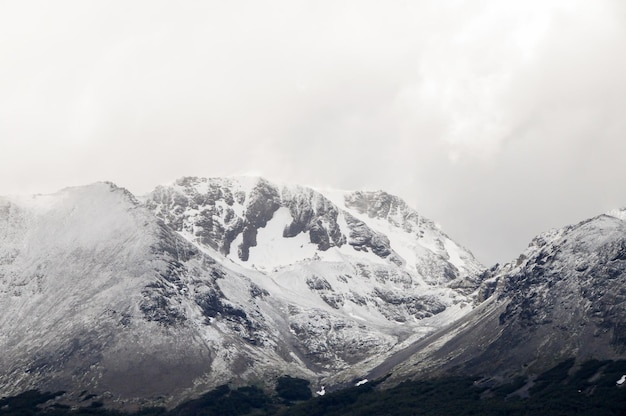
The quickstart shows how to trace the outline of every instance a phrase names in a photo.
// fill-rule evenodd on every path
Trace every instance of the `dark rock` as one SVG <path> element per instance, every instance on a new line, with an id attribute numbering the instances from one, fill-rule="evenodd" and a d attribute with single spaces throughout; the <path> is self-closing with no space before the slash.
<path id="1" fill-rule="evenodd" d="M 292 193 L 286 190 L 283 194 L 284 203 L 289 208 L 293 221 L 284 228 L 283 236 L 287 238 L 294 237 L 299 234 L 308 231 L 311 243 L 317 244 L 318 248 L 323 251 L 327 250 L 331 247 L 336 246 L 341 247 L 346 241 L 346 237 L 342 234 L 339 226 L 337 222 L 338 212 L 337 207 L 331 202 L 320 194 L 312 190 L 299 187 L 298 192 Z"/>
<path id="2" fill-rule="evenodd" d="M 266 290 L 251 282 L 250 287 L 250 293 L 251 297 L 256 298 L 261 298 L 271 295 Z"/>
<path id="3" fill-rule="evenodd" d="M 320 291 L 323 290 L 327 290 L 332 291 L 332 288 L 330 284 L 325 278 L 318 276 L 313 275 L 315 276 L 308 277 L 306 280 L 307 286 L 312 290 Z"/>
<path id="4" fill-rule="evenodd" d="M 389 240 L 386 236 L 378 233 L 371 229 L 362 221 L 347 213 L 345 215 L 346 221 L 350 230 L 350 240 L 347 242 L 357 250 L 362 251 L 368 251 L 369 248 L 373 253 L 382 258 L 388 257 L 392 252 Z"/>
<path id="5" fill-rule="evenodd" d="M 271 219 L 280 206 L 280 197 L 277 189 L 267 182 L 262 180 L 250 193 L 245 214 L 245 225 L 243 231 L 243 240 L 238 249 L 239 258 L 243 261 L 249 260 L 249 249 L 257 244 L 256 238 L 258 229 L 266 226 L 268 221 Z"/>

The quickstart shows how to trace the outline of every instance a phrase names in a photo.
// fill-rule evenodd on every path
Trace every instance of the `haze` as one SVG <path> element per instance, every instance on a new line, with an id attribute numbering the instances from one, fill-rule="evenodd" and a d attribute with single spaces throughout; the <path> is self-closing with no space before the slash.
<path id="1" fill-rule="evenodd" d="M 437 221 L 450 236 L 473 251 L 485 265 L 509 261 L 520 253 L 535 234 L 626 205 L 626 116 L 626 7 L 622 1 L 313 1 L 137 1 L 1 1 L 0 9 L 0 195 L 53 192 L 66 186 L 109 180 L 140 195 L 156 186 L 185 175 L 217 176 L 253 173 L 286 182 L 345 189 L 383 189 L 402 197 L 423 214 Z"/>

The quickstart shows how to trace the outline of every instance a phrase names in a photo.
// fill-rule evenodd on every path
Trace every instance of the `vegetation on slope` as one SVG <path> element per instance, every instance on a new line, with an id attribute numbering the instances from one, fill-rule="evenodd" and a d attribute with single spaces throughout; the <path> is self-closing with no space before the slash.
<path id="1" fill-rule="evenodd" d="M 276 394 L 270 395 L 255 386 L 232 389 L 225 385 L 170 410 L 162 408 L 148 408 L 132 414 L 132 416 L 209 416 L 270 415 L 284 416 L 381 415 L 399 416 L 408 415 L 568 415 L 626 415 L 626 383 L 622 388 L 615 383 L 626 373 L 626 361 L 589 361 L 577 366 L 574 360 L 568 360 L 532 379 L 519 378 L 508 384 L 498 385 L 489 380 L 466 377 L 450 377 L 428 380 L 408 381 L 388 390 L 379 390 L 374 382 L 313 398 L 306 381 L 285 376 L 279 380 Z M 0 416 L 131 416 L 120 412 L 103 408 L 100 403 L 92 401 L 87 407 L 72 408 L 62 405 L 63 392 L 45 393 L 30 391 L 15 397 L 0 399 Z"/>

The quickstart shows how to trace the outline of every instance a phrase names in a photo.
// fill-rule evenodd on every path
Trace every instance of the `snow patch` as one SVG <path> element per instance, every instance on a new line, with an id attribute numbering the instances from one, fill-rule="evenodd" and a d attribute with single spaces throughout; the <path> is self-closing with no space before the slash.
<path id="1" fill-rule="evenodd" d="M 455 243 L 449 239 L 444 239 L 444 246 L 449 256 L 449 262 L 455 266 L 459 270 L 464 270 L 467 266 L 468 262 L 463 260 L 463 250 Z"/>
<path id="2" fill-rule="evenodd" d="M 615 209 L 608 211 L 606 214 L 613 217 L 617 218 L 623 221 L 626 221 L 626 209 Z"/>
<path id="3" fill-rule="evenodd" d="M 283 233 L 285 228 L 293 219 L 287 207 L 281 207 L 274 214 L 272 218 L 264 228 L 259 228 L 257 234 L 257 245 L 250 248 L 250 252 L 248 264 L 252 267 L 262 271 L 268 271 L 298 262 L 307 259 L 313 258 L 317 250 L 317 246 L 311 242 L 308 233 L 302 233 L 290 238 L 283 237 Z"/>

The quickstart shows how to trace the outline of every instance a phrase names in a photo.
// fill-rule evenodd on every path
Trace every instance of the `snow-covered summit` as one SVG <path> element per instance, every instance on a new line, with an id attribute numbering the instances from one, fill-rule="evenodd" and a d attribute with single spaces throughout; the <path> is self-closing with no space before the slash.
<path id="1" fill-rule="evenodd" d="M 626 221 L 626 208 L 621 208 L 623 209 L 615 209 L 608 211 L 606 215 L 621 219 L 621 220 Z"/>
<path id="2" fill-rule="evenodd" d="M 592 358 L 596 360 L 626 359 L 626 223 L 621 217 L 621 210 L 609 215 L 600 215 L 565 227 L 544 232 L 533 239 L 526 250 L 513 262 L 484 271 L 482 277 L 481 299 L 488 299 L 454 325 L 430 338 L 423 339 L 407 349 L 414 355 L 392 370 L 397 381 L 418 374 L 439 374 L 444 373 L 478 375 L 484 380 L 509 380 L 521 375 L 533 377 L 568 359 L 576 359 L 577 363 L 582 363 Z M 390 360 L 390 366 L 396 365 L 398 361 Z"/>
<path id="3" fill-rule="evenodd" d="M 430 220 L 420 215 L 399 198 L 381 191 L 373 192 L 330 191 L 290 185 L 278 185 L 261 178 L 198 178 L 186 177 L 178 180 L 171 185 L 159 187 L 146 198 L 147 204 L 162 219 L 193 242 L 215 249 L 240 264 L 262 270 L 271 270 L 314 258 L 325 260 L 336 260 L 346 257 L 366 258 L 371 262 L 393 263 L 418 276 L 426 283 L 440 282 L 474 274 L 482 268 L 469 251 L 455 243 Z"/>
<path id="4" fill-rule="evenodd" d="M 435 223 L 419 214 L 398 197 L 382 192 L 320 190 L 303 186 L 274 183 L 262 178 L 208 178 L 184 177 L 168 185 L 160 186 L 142 199 L 147 207 L 168 226 L 204 252 L 223 259 L 224 266 L 248 275 L 256 285 L 275 299 L 280 299 L 290 305 L 289 328 L 317 365 L 333 365 L 338 369 L 376 346 L 394 349 L 388 336 L 392 335 L 399 342 L 410 336 L 419 337 L 462 316 L 472 309 L 479 281 L 477 276 L 482 267 L 469 252 L 446 236 Z M 343 334 L 357 337 L 362 346 L 354 349 L 350 357 L 334 352 L 338 341 L 327 338 L 329 328 L 333 328 L 336 319 L 353 328 Z M 386 336 L 370 334 L 364 339 L 353 330 L 367 322 Z"/>
<path id="5" fill-rule="evenodd" d="M 114 394 L 121 401 L 157 396 L 167 403 L 226 382 L 241 383 L 287 374 L 333 383 L 338 371 L 359 376 L 389 354 L 468 313 L 473 308 L 480 265 L 461 247 L 398 198 L 382 192 L 322 192 L 307 187 L 276 184 L 261 178 L 182 178 L 140 199 L 109 182 L 69 188 L 50 195 L 0 198 L 0 347 L 0 396 L 35 388 Z"/>

